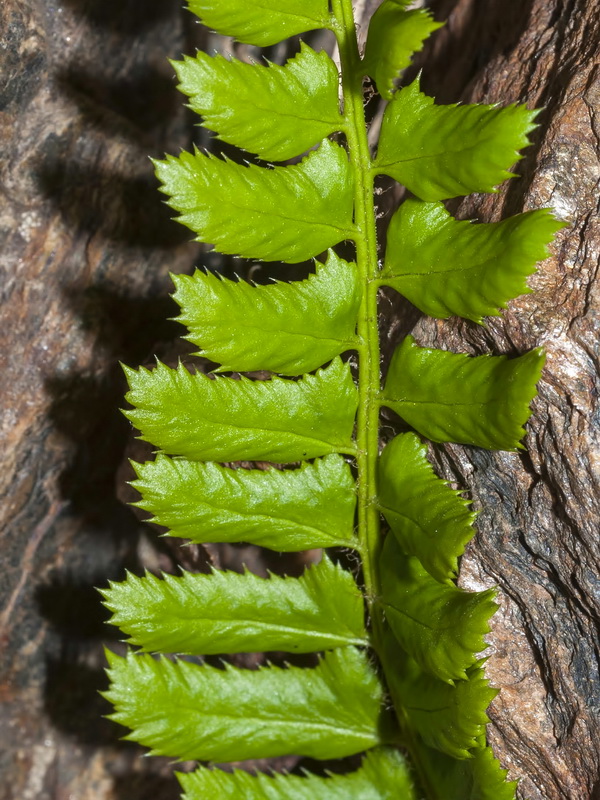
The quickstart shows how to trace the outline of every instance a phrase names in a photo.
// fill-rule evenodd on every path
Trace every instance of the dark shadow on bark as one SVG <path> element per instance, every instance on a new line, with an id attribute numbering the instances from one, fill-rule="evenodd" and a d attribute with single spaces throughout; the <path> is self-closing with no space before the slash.
<path id="1" fill-rule="evenodd" d="M 122 395 L 123 378 L 119 374 L 120 370 L 116 366 L 112 375 L 99 378 L 75 374 L 69 377 L 53 379 L 47 383 L 47 390 L 53 398 L 50 415 L 57 429 L 75 444 L 76 449 L 70 465 L 61 475 L 60 486 L 63 497 L 69 500 L 74 511 L 80 513 L 111 514 L 108 503 L 115 498 L 114 481 L 115 473 L 121 460 L 129 431 L 129 425 L 117 409 Z"/>
<path id="2" fill-rule="evenodd" d="M 91 25 L 116 33 L 121 36 L 135 38 L 143 31 L 169 19 L 173 15 L 174 11 L 182 5 L 178 0 L 63 0 L 64 4 L 69 6 L 74 10 Z"/>
<path id="3" fill-rule="evenodd" d="M 90 667 L 82 663 L 75 648 L 66 647 L 61 657 L 48 659 L 46 665 L 45 710 L 55 726 L 64 733 L 72 737 L 80 744 L 95 747 L 115 746 L 121 748 L 138 749 L 136 745 L 120 741 L 125 729 L 105 717 L 112 712 L 111 704 L 99 693 L 109 687 L 103 670 Z"/>
<path id="4" fill-rule="evenodd" d="M 36 598 L 41 616 L 50 622 L 57 633 L 62 637 L 79 640 L 107 639 L 118 640 L 122 638 L 116 628 L 109 626 L 110 612 L 99 602 L 101 598 L 94 584 L 105 586 L 108 578 L 105 574 L 98 574 L 96 579 L 91 578 L 89 583 L 82 583 L 80 576 L 73 576 L 70 581 L 68 576 L 63 574 L 57 576 L 37 589 Z"/>
<path id="5" fill-rule="evenodd" d="M 99 283 L 89 285 L 82 290 L 72 287 L 65 289 L 64 296 L 71 310 L 76 314 L 85 330 L 92 334 L 103 350 L 109 354 L 115 368 L 118 360 L 133 366 L 149 358 L 156 347 L 180 337 L 185 328 L 174 320 L 180 309 L 170 295 L 162 293 L 142 296 L 126 293 L 108 285 Z M 126 388 L 125 380 L 119 371 L 119 391 Z M 190 344 L 187 348 L 191 351 L 195 347 Z"/>
<path id="6" fill-rule="evenodd" d="M 415 67 L 423 70 L 423 91 L 436 97 L 437 103 L 450 103 L 458 101 L 473 78 L 498 55 L 510 53 L 530 23 L 534 0 L 487 0 L 485 7 L 485 13 L 481 14 L 478 3 L 471 3 L 459 20 L 452 20 L 452 26 L 435 34 L 420 55 L 415 58 Z M 456 0 L 433 0 L 428 4 L 437 20 L 446 21 L 450 18 L 458 5 Z"/>
<path id="7" fill-rule="evenodd" d="M 181 795 L 181 788 L 176 778 L 130 772 L 114 778 L 114 800 L 159 800 L 174 800 Z"/>
<path id="8" fill-rule="evenodd" d="M 40 192 L 54 203 L 67 225 L 77 232 L 99 235 L 107 240 L 129 246 L 170 249 L 192 239 L 190 232 L 172 221 L 173 212 L 169 210 L 158 191 L 158 183 L 150 167 L 146 174 L 137 177 L 123 176 L 66 158 L 60 158 L 60 141 L 57 135 L 54 141 L 46 141 L 47 158 L 36 169 Z"/>
<path id="9" fill-rule="evenodd" d="M 148 146 L 152 147 L 152 132 L 164 125 L 165 121 L 175 116 L 185 98 L 176 89 L 174 77 L 162 72 L 138 65 L 123 78 L 114 81 L 98 72 L 83 68 L 76 63 L 63 68 L 55 77 L 56 84 L 64 95 L 77 104 L 79 111 L 95 128 L 103 130 L 107 135 L 124 135 L 137 141 L 142 149 L 146 138 L 150 142 Z"/>

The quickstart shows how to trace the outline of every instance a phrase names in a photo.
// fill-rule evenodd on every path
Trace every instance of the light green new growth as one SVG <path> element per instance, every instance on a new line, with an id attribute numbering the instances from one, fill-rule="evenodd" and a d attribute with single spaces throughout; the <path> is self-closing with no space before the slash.
<path id="1" fill-rule="evenodd" d="M 204 800 L 208 797 L 215 797 L 221 800 L 238 800 L 246 797 L 258 800 L 344 800 L 355 798 L 362 800 L 393 800 L 396 796 L 406 800 L 416 800 L 408 767 L 405 761 L 397 751 L 384 747 L 371 751 L 366 755 L 360 768 L 348 774 L 323 777 L 306 774 L 302 776 L 290 775 L 277 775 L 269 776 L 260 773 L 254 776 L 237 769 L 232 774 L 201 768 L 191 774 L 178 775 L 182 787 L 186 790 L 182 800 Z"/>
<path id="2" fill-rule="evenodd" d="M 408 433 L 396 436 L 383 450 L 378 465 L 378 505 L 404 553 L 418 558 L 424 568 L 441 583 L 452 581 L 458 570 L 458 560 L 473 535 L 472 524 L 476 515 L 468 509 L 469 503 L 437 477 L 426 457 L 427 448 L 415 434 Z M 422 503 L 425 496 L 428 503 Z"/>
<path id="3" fill-rule="evenodd" d="M 318 759 L 340 758 L 371 748 L 382 742 L 380 718 L 382 687 L 365 654 L 352 647 L 342 647 L 327 652 L 317 667 L 307 670 L 294 667 L 245 670 L 228 666 L 223 670 L 184 661 L 156 660 L 151 656 L 129 653 L 125 659 L 107 652 L 112 688 L 105 694 L 117 709 L 112 718 L 133 729 L 127 737 L 146 745 L 152 752 L 185 760 L 234 761 L 299 753 Z"/>
<path id="4" fill-rule="evenodd" d="M 179 458 L 171 459 L 159 453 L 154 461 L 133 465 L 139 478 L 131 484 L 141 493 L 143 499 L 135 505 L 153 514 L 152 521 L 168 528 L 170 535 L 187 538 L 195 542 L 248 542 L 281 551 L 297 551 L 315 548 L 340 546 L 355 547 L 354 520 L 356 503 L 355 486 L 349 466 L 340 455 L 331 455 L 304 464 L 294 471 L 234 469 L 211 462 L 206 463 Z"/>
<path id="5" fill-rule="evenodd" d="M 128 642 L 140 646 L 143 651 L 211 654 L 267 651 L 312 652 L 347 646 L 369 644 L 364 625 L 363 598 L 350 573 L 333 564 L 325 556 L 319 564 L 309 569 L 298 579 L 273 576 L 266 580 L 247 572 L 243 574 L 215 571 L 210 576 L 186 573 L 179 577 L 165 576 L 161 579 L 151 575 L 141 578 L 131 575 L 124 582 L 111 584 L 111 589 L 103 591 L 107 607 L 114 611 L 113 622 L 130 637 Z"/>
<path id="6" fill-rule="evenodd" d="M 435 475 L 427 459 L 427 442 L 456 442 L 490 449 L 519 450 L 545 356 L 538 348 L 521 355 L 467 355 L 421 347 L 409 335 L 397 348 L 381 383 L 377 293 L 383 285 L 399 291 L 424 312 L 442 318 L 456 314 L 479 324 L 528 288 L 526 282 L 560 225 L 547 210 L 530 211 L 496 223 L 457 221 L 440 201 L 472 192 L 494 192 L 527 146 L 537 113 L 520 106 L 437 105 L 414 83 L 397 89 L 403 71 L 438 24 L 427 11 L 407 9 L 405 0 L 384 0 L 371 20 L 363 58 L 359 52 L 350 0 L 217 0 L 189 0 L 189 7 L 208 28 L 260 48 L 325 27 L 336 37 L 341 67 L 303 42 L 284 66 L 200 54 L 173 63 L 182 90 L 204 125 L 226 143 L 246 150 L 245 164 L 195 150 L 154 163 L 169 204 L 197 238 L 223 253 L 292 264 L 314 259 L 314 274 L 302 281 L 289 282 L 282 266 L 276 283 L 260 287 L 205 272 L 173 277 L 184 333 L 207 365 L 125 369 L 129 385 L 127 418 L 157 450 L 154 460 L 134 465 L 140 506 L 171 535 L 197 542 L 249 543 L 280 551 L 346 547 L 359 565 L 354 572 L 340 567 L 335 549 L 297 578 L 221 572 L 133 576 L 101 592 L 130 646 L 125 657 L 108 652 L 112 717 L 155 754 L 207 763 L 179 778 L 186 800 L 510 800 L 516 790 L 486 744 L 487 707 L 497 692 L 485 680 L 483 655 L 494 609 L 494 591 L 468 592 L 455 585 L 460 558 L 474 530 L 469 501 Z M 210 765 L 288 755 L 325 760 L 362 754 L 361 762 L 339 775 L 230 773 Z M 383 265 L 375 228 L 374 179 L 382 173 L 400 182 L 414 195 L 392 216 Z M 204 656 L 274 652 L 320 654 L 312 667 L 217 668 L 204 662 Z M 363 88 L 365 75 L 373 79 L 387 104 L 375 153 L 369 147 Z M 398 435 L 380 452 L 380 411 L 385 405 L 416 431 Z M 355 248 L 347 262 L 333 249 L 345 242 Z M 250 157 L 293 164 L 247 163 Z"/>
<path id="7" fill-rule="evenodd" d="M 355 265 L 344 261 L 331 251 L 324 265 L 317 263 L 315 273 L 306 280 L 291 284 L 283 283 L 254 287 L 247 283 L 221 279 L 210 273 L 197 272 L 192 276 L 174 276 L 176 290 L 174 298 L 183 310 L 178 320 L 191 331 L 186 338 L 202 348 L 198 354 L 221 364 L 215 371 L 249 371 L 265 369 L 288 376 L 309 372 L 357 345 L 356 322 L 362 291 Z M 233 330 L 225 331 L 222 320 L 234 316 L 238 322 Z"/>

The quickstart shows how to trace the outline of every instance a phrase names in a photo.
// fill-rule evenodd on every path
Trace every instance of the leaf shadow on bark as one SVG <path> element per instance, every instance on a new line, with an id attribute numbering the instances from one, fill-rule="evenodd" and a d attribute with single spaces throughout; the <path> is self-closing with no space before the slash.
<path id="1" fill-rule="evenodd" d="M 158 25 L 169 20 L 175 10 L 181 7 L 181 3 L 176 0 L 63 0 L 63 4 L 74 9 L 81 18 L 91 25 L 109 32 L 114 32 L 123 37 L 136 38 L 144 30 Z"/>

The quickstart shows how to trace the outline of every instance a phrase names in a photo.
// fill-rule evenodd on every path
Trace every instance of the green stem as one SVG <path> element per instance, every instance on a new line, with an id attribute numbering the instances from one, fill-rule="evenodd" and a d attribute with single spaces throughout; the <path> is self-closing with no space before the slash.
<path id="1" fill-rule="evenodd" d="M 363 103 L 363 82 L 351 0 L 333 0 L 332 7 L 338 26 L 336 32 L 342 69 L 345 128 L 350 160 L 355 178 L 355 224 L 358 230 L 356 238 L 356 261 L 363 289 L 357 332 L 364 345 L 359 351 L 359 407 L 357 421 L 358 519 L 358 538 L 363 560 L 363 571 L 367 598 L 370 606 L 379 593 L 379 582 L 377 564 L 380 545 L 380 518 L 376 502 L 376 470 L 379 440 L 379 418 L 380 358 L 377 319 L 377 284 L 378 268 L 372 170 Z"/>
<path id="2" fill-rule="evenodd" d="M 357 327 L 358 338 L 363 344 L 359 349 L 359 404 L 357 418 L 358 532 L 367 602 L 372 622 L 372 644 L 385 670 L 394 668 L 385 657 L 385 622 L 377 600 L 380 594 L 380 583 L 378 565 L 382 540 L 380 529 L 380 516 L 377 503 L 376 471 L 379 452 L 380 374 L 380 356 L 377 297 L 381 285 L 377 244 L 372 162 L 368 142 L 363 93 L 363 76 L 351 0 L 332 0 L 332 8 L 336 23 L 335 32 L 340 54 L 346 138 L 355 181 L 354 214 L 358 233 L 355 240 L 357 267 L 362 280 L 363 292 Z M 430 800 L 442 800 L 428 779 L 427 770 L 419 755 L 419 744 L 407 724 L 405 711 L 393 696 L 398 721 L 400 746 L 408 752 L 422 789 Z"/>

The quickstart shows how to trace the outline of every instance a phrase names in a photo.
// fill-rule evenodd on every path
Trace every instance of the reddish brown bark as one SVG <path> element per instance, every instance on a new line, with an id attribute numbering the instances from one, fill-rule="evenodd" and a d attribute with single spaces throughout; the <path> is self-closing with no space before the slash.
<path id="1" fill-rule="evenodd" d="M 73 797 L 90 800 L 161 796 L 160 778 L 144 784 L 143 774 L 158 768 L 118 743 L 119 731 L 100 716 L 108 710 L 96 693 L 103 684 L 101 642 L 107 635 L 94 587 L 122 572 L 122 563 L 137 563 L 136 524 L 114 499 L 114 476 L 128 431 L 117 414 L 122 388 L 118 359 L 138 362 L 156 339 L 170 333 L 163 320 L 170 315 L 168 270 L 188 270 L 195 255 L 184 233 L 172 224 L 157 192 L 148 157 L 187 143 L 190 130 L 165 60 L 190 46 L 178 2 L 110 2 L 7 0 L 0 4 L 0 120 L 1 204 L 0 209 L 2 325 L 0 329 L 2 470 L 0 475 L 1 631 L 0 797 L 4 800 L 44 800 Z M 169 779 L 162 796 L 174 796 L 175 784 Z"/>
<path id="2" fill-rule="evenodd" d="M 550 206 L 570 225 L 558 235 L 550 257 L 530 281 L 533 293 L 510 304 L 508 311 L 482 329 L 468 322 L 420 320 L 413 331 L 419 342 L 461 352 L 519 353 L 541 344 L 547 351 L 547 361 L 522 454 L 493 454 L 465 447 L 438 448 L 437 458 L 447 476 L 470 488 L 480 513 L 479 532 L 462 564 L 462 583 L 473 588 L 499 584 L 501 608 L 494 621 L 487 675 L 502 691 L 492 707 L 491 741 L 513 777 L 522 778 L 520 795 L 531 800 L 577 800 L 600 797 L 598 624 L 600 605 L 598 526 L 600 518 L 600 436 L 598 410 L 598 377 L 600 300 L 596 278 L 600 248 L 599 190 L 600 182 L 600 5 L 599 0 L 533 0 L 517 3 L 440 0 L 433 9 L 449 23 L 436 39 L 424 75 L 424 87 L 443 101 L 526 102 L 531 107 L 545 107 L 517 177 L 499 195 L 469 198 L 457 209 L 460 215 L 487 221 L 531 208 Z"/>
<path id="3" fill-rule="evenodd" d="M 128 432 L 116 411 L 123 389 L 116 361 L 143 361 L 159 339 L 170 337 L 167 272 L 190 270 L 197 252 L 161 205 L 147 157 L 187 145 L 192 132 L 165 59 L 195 49 L 186 19 L 175 1 L 69 0 L 60 7 L 49 0 L 5 0 L 0 6 L 0 86 L 2 367 L 0 394 L 3 469 L 0 477 L 1 633 L 0 800 L 172 798 L 178 794 L 162 765 L 117 742 L 117 730 L 100 719 L 101 641 L 107 637 L 93 588 L 130 566 L 171 558 L 146 545 L 132 516 L 115 502 L 114 479 Z M 582 800 L 599 797 L 598 542 L 598 288 L 594 281 L 600 247 L 598 212 L 600 117 L 600 0 L 433 0 L 434 14 L 449 23 L 420 58 L 424 89 L 442 101 L 525 102 L 545 108 L 521 175 L 496 197 L 472 197 L 456 209 L 460 215 L 490 220 L 531 207 L 553 206 L 572 224 L 559 235 L 553 254 L 530 284 L 535 293 L 512 303 L 506 313 L 483 329 L 470 324 L 422 319 L 403 301 L 386 307 L 385 342 L 390 346 L 411 329 L 420 342 L 462 352 L 516 353 L 543 344 L 549 357 L 523 455 L 493 454 L 462 447 L 436 448 L 435 456 L 445 475 L 471 490 L 480 513 L 480 532 L 463 562 L 462 581 L 471 588 L 499 584 L 501 608 L 494 621 L 488 675 L 503 691 L 493 706 L 490 736 L 503 763 L 522 781 L 521 794 L 533 800 Z"/>

